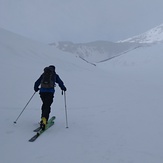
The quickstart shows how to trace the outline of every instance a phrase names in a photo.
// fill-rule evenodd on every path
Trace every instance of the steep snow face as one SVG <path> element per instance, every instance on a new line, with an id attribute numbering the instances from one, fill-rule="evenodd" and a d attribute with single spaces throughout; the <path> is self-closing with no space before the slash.
<path id="1" fill-rule="evenodd" d="M 125 42 L 140 43 L 153 43 L 162 42 L 163 40 L 163 24 L 160 25 L 144 33 L 137 36 L 135 36 L 131 38 L 129 38 L 118 42 L 122 42 L 120 43 Z"/>
<path id="2" fill-rule="evenodd" d="M 125 43 L 115 43 L 107 41 L 96 41 L 94 42 L 84 43 L 80 43 L 76 44 L 71 42 L 63 42 L 53 43 L 49 45 L 53 45 L 57 48 L 63 51 L 64 51 L 75 54 L 75 55 L 88 62 L 94 63 L 101 62 L 108 60 L 115 57 L 132 50 L 141 46 L 143 46 L 142 44 L 123 42 Z"/>

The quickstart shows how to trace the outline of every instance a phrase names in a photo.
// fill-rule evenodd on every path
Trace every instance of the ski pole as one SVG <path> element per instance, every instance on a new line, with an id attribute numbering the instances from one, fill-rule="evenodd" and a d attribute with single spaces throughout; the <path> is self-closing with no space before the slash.
<path id="1" fill-rule="evenodd" d="M 64 98 L 65 110 L 66 122 L 66 128 L 68 128 L 68 120 L 67 111 L 66 98 L 66 94 L 64 90 Z M 62 93 L 63 95 L 63 92 Z"/>
<path id="2" fill-rule="evenodd" d="M 19 119 L 22 114 L 28 105 L 29 103 L 32 99 L 36 92 L 33 93 L 33 94 L 23 109 L 17 118 L 14 122 L 16 124 L 18 119 Z"/>

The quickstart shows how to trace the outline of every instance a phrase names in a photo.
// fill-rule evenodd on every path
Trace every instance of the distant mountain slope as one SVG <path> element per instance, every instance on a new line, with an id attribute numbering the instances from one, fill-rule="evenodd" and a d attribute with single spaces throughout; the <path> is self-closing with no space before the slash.
<path id="1" fill-rule="evenodd" d="M 88 62 L 95 63 L 105 61 L 115 57 L 132 50 L 141 46 L 143 46 L 142 44 L 132 43 L 115 43 L 107 41 L 93 41 L 95 42 L 83 43 L 75 43 L 77 44 L 70 42 L 62 42 L 54 43 L 50 44 L 63 51 L 69 52 L 74 54 L 82 59 L 87 61 Z"/>
<path id="2" fill-rule="evenodd" d="M 90 65 L 89 65 L 72 55 L 67 55 L 67 53 L 60 50 L 52 46 L 39 42 L 30 39 L 14 33 L 4 29 L 0 27 L 0 52 L 1 56 L 0 65 L 0 69 L 3 70 L 1 66 L 5 63 L 3 62 L 9 58 L 10 58 L 9 62 L 5 61 L 10 65 L 15 66 L 17 66 L 17 59 L 18 61 L 20 56 L 24 61 L 23 66 L 25 66 L 29 67 L 33 64 L 40 63 L 41 61 L 42 65 L 40 68 L 38 68 L 36 65 L 36 69 L 40 69 L 41 68 L 50 64 L 55 64 L 56 67 L 60 67 L 60 71 L 62 68 L 64 71 L 68 71 L 73 70 L 75 65 L 75 68 L 80 67 L 80 65 L 89 66 L 90 68 Z M 29 64 L 26 60 L 30 58 L 30 62 Z M 69 65 L 73 66 L 71 67 L 71 69 Z"/>
<path id="3" fill-rule="evenodd" d="M 106 61 L 113 58 L 121 55 L 128 52 L 140 47 L 149 46 L 150 46 L 156 43 L 161 42 L 163 41 L 163 24 L 160 25 L 144 33 L 134 37 L 119 41 L 115 43 L 107 41 L 97 41 L 86 43 L 81 43 L 63 42 L 53 43 L 49 44 L 52 45 L 61 50 L 64 51 L 75 54 L 75 55 L 88 62 L 95 63 Z"/>
<path id="4" fill-rule="evenodd" d="M 121 43 L 119 42 L 124 43 L 124 42 L 139 43 L 153 43 L 162 42 L 163 40 L 163 24 L 162 24 L 158 26 L 154 28 L 153 28 L 150 30 L 149 30 L 146 32 L 137 36 L 132 37 L 118 42 Z"/>

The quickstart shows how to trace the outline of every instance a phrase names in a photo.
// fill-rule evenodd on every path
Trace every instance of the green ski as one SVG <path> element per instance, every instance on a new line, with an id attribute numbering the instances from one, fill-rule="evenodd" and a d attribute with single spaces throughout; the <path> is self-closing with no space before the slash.
<path id="1" fill-rule="evenodd" d="M 54 125 L 54 122 L 55 116 L 51 117 L 53 118 L 50 118 L 45 128 L 45 130 L 42 130 L 40 127 L 34 130 L 36 132 L 37 132 L 30 140 L 29 138 L 29 142 L 33 142 L 43 133 L 52 126 Z"/>

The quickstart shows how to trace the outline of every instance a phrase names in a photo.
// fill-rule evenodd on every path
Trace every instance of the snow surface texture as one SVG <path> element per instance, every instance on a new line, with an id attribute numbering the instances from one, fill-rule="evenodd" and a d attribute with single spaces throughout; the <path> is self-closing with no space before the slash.
<path id="1" fill-rule="evenodd" d="M 163 143 L 162 139 L 163 135 L 163 108 L 163 76 L 162 72 L 163 64 L 163 45 L 160 44 L 146 48 L 140 48 L 125 54 L 106 62 L 100 63 L 95 66 L 90 65 L 74 56 L 65 52 L 60 51 L 54 47 L 35 42 L 4 30 L 0 28 L 0 55 L 1 53 L 0 67 L 1 85 L 0 106 L 1 116 L 0 120 L 1 136 L 0 142 L 1 154 L 0 162 L 5 163 L 21 162 L 26 163 L 49 163 L 53 162 L 60 163 L 137 163 L 163 163 Z M 33 136 L 32 130 L 37 127 L 40 119 L 40 111 L 41 103 L 38 92 L 34 97 L 18 121 L 16 125 L 13 122 L 21 111 L 33 93 L 33 84 L 42 72 L 44 67 L 51 64 L 54 64 L 58 73 L 67 87 L 68 91 L 66 92 L 69 124 L 69 128 L 65 129 L 65 122 L 64 101 L 60 90 L 57 86 L 51 114 L 56 116 L 55 125 L 40 137 L 36 142 L 31 143 L 27 140 Z"/>

